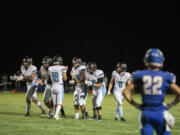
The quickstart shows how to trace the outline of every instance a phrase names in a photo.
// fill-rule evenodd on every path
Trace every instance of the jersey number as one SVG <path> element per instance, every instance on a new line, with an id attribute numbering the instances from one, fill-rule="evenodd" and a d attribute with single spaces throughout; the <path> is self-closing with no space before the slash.
<path id="1" fill-rule="evenodd" d="M 119 88 L 122 88 L 122 82 L 119 82 Z"/>
<path id="2" fill-rule="evenodd" d="M 143 77 L 143 79 L 144 87 L 143 85 L 144 90 L 144 94 L 151 95 L 151 94 L 154 95 L 161 95 L 162 94 L 162 90 L 160 88 L 162 87 L 163 79 L 161 76 L 156 76 L 152 78 L 152 77 L 147 75 Z"/>
<path id="3" fill-rule="evenodd" d="M 53 82 L 59 82 L 59 76 L 58 78 L 59 74 L 58 72 L 52 72 L 52 78 Z"/>

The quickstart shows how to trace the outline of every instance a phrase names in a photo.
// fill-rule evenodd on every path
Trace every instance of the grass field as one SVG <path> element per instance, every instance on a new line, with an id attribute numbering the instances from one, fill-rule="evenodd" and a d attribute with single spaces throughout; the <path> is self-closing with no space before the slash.
<path id="1" fill-rule="evenodd" d="M 114 116 L 116 105 L 116 103 L 113 96 L 106 96 L 103 102 L 103 113 L 102 115 L 103 121 L 85 120 L 74 120 L 73 101 L 72 94 L 65 94 L 64 106 L 67 118 L 63 118 L 58 121 L 40 117 L 40 112 L 39 108 L 32 104 L 31 111 L 31 117 L 25 117 L 24 115 L 26 106 L 25 105 L 25 93 L 20 93 L 16 94 L 10 93 L 0 93 L 0 135 L 139 135 L 139 128 L 138 117 L 140 112 L 133 107 L 129 105 L 125 100 L 124 105 L 124 117 L 128 120 L 124 123 L 120 121 L 115 121 Z M 169 111 L 176 117 L 176 123 L 175 127 L 171 130 L 173 135 L 180 135 L 180 103 Z M 91 95 L 90 94 L 87 100 L 87 104 L 89 112 L 90 117 L 92 117 Z M 171 95 L 167 95 L 166 101 L 170 101 L 175 96 Z M 140 98 L 137 94 L 133 97 L 140 102 Z M 42 93 L 39 93 L 38 96 L 42 103 Z"/>

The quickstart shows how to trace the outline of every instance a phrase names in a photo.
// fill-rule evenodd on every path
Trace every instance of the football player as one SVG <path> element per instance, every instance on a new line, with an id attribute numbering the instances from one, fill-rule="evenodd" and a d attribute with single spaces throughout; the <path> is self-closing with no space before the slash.
<path id="1" fill-rule="evenodd" d="M 36 66 L 32 65 L 32 58 L 27 56 L 23 59 L 23 63 L 21 67 L 22 79 L 22 80 L 26 81 L 27 86 L 26 99 L 26 112 L 25 116 L 29 116 L 30 115 L 31 101 L 31 100 L 41 109 L 42 113 L 43 114 L 47 113 L 46 112 L 42 106 L 40 102 L 37 98 L 37 94 L 36 92 L 38 88 L 39 82 L 37 76 L 37 70 Z"/>
<path id="2" fill-rule="evenodd" d="M 123 117 L 123 108 L 122 106 L 124 97 L 122 93 L 124 89 L 126 86 L 126 84 L 129 84 L 131 79 L 131 74 L 128 72 L 126 72 L 127 67 L 126 63 L 120 62 L 118 62 L 116 68 L 117 69 L 112 72 L 112 74 L 111 81 L 110 81 L 108 89 L 108 93 L 106 94 L 110 95 L 111 91 L 111 90 L 114 84 L 114 88 L 113 92 L 115 99 L 117 103 L 117 107 L 115 116 L 115 120 L 118 120 L 120 114 L 121 121 L 125 121 L 125 119 Z"/>
<path id="3" fill-rule="evenodd" d="M 85 83 L 87 85 L 93 89 L 92 93 L 92 97 L 93 113 L 93 119 L 97 119 L 97 115 L 98 116 L 98 120 L 102 120 L 101 115 L 101 109 L 102 109 L 101 105 L 106 92 L 106 89 L 104 81 L 104 72 L 101 70 L 97 69 L 97 67 L 96 63 L 92 62 L 88 63 L 88 70 L 89 74 L 87 76 Z"/>
<path id="4" fill-rule="evenodd" d="M 57 55 L 53 57 L 53 65 L 48 68 L 48 69 L 52 83 L 52 88 L 51 88 L 53 104 L 54 105 L 53 107 L 55 111 L 55 114 L 53 118 L 57 120 L 59 120 L 59 112 L 61 108 L 64 97 L 64 84 L 63 80 L 65 81 L 67 80 L 67 76 L 66 73 L 67 69 L 64 65 L 63 67 L 63 61 L 62 57 L 61 57 Z"/>
<path id="5" fill-rule="evenodd" d="M 86 106 L 86 101 L 88 93 L 88 89 L 86 85 L 85 84 L 85 78 L 87 70 L 86 71 L 86 66 L 81 64 L 83 63 L 82 62 L 80 58 L 74 57 L 72 61 L 73 67 L 71 73 L 72 80 L 70 80 L 71 85 L 73 81 L 74 84 L 75 82 L 75 88 L 73 96 L 74 100 L 75 117 L 76 120 L 80 119 L 79 118 L 79 106 L 80 106 L 82 114 L 82 119 L 86 119 L 88 118 L 88 114 Z"/>
<path id="6" fill-rule="evenodd" d="M 48 69 L 50 65 L 51 67 L 52 62 L 52 58 L 48 57 L 50 56 L 45 56 L 42 61 L 42 65 L 40 69 L 42 84 L 43 85 L 45 85 L 45 91 L 44 89 L 43 99 L 44 103 L 49 109 L 49 111 L 48 118 L 52 118 L 53 116 L 53 103 L 51 93 L 52 83 L 50 77 L 48 75 Z M 65 113 L 63 108 L 63 104 L 61 107 L 61 117 L 65 117 Z"/>
<path id="7" fill-rule="evenodd" d="M 144 62 L 147 67 L 147 69 L 137 71 L 132 74 L 132 79 L 133 81 L 129 84 L 127 86 L 123 92 L 124 95 L 128 102 L 137 108 L 141 110 L 140 120 L 141 126 L 141 134 L 144 135 L 153 135 L 153 130 L 155 130 L 158 135 L 170 135 L 170 129 L 174 124 L 174 118 L 167 110 L 178 103 L 180 100 L 180 87 L 176 85 L 175 80 L 176 82 L 176 78 L 174 74 L 161 70 L 163 66 L 164 58 L 163 54 L 160 50 L 156 48 L 152 48 L 147 51 L 144 58 Z M 168 88 L 177 94 L 174 100 L 170 103 L 165 106 L 164 102 L 165 94 L 166 96 L 166 91 Z M 137 88 L 141 90 L 142 104 L 140 104 L 136 102 L 132 99 L 131 94 L 134 88 Z"/>

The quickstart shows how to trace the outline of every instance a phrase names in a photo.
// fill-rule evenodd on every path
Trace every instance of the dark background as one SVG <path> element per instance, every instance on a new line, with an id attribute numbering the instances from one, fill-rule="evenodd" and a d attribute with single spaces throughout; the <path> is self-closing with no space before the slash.
<path id="1" fill-rule="evenodd" d="M 87 2 L 68 1 L 62 3 L 60 0 L 54 1 L 36 1 L 27 2 L 9 1 L 5 5 L 1 5 L 0 34 L 1 32 L 0 45 L 1 49 L 0 58 L 0 72 L 4 73 L 5 72 L 10 74 L 16 72 L 20 66 L 22 58 L 27 55 L 32 56 L 34 60 L 34 64 L 39 67 L 41 63 L 42 58 L 47 55 L 52 56 L 56 54 L 62 55 L 65 64 L 71 65 L 71 60 L 73 56 L 78 56 L 87 61 L 91 60 L 96 62 L 100 68 L 104 70 L 106 74 L 110 77 L 112 71 L 118 61 L 125 61 L 128 65 L 128 70 L 131 72 L 135 70 L 144 68 L 143 59 L 146 50 L 152 47 L 156 47 L 162 50 L 166 58 L 164 69 L 174 72 L 177 76 L 178 79 L 180 75 L 179 70 L 180 69 L 179 62 L 180 55 L 178 47 L 179 41 L 178 42 L 179 24 L 178 5 L 175 0 L 167 3 L 163 2 L 151 1 L 147 2 L 135 0 L 127 0 L 120 3 L 116 3 L 112 1 L 105 1 Z"/>

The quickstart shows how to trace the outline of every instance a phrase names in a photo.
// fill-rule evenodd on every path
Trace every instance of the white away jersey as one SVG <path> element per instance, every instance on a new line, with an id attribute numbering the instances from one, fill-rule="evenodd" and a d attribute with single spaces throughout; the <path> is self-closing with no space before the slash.
<path id="1" fill-rule="evenodd" d="M 118 91 L 122 92 L 126 86 L 126 83 L 129 81 L 127 80 L 131 80 L 131 74 L 128 72 L 126 72 L 122 75 L 120 75 L 117 71 L 113 71 L 112 76 L 114 78 L 115 82 L 114 90 L 118 90 Z"/>
<path id="2" fill-rule="evenodd" d="M 35 73 L 36 74 L 37 74 L 37 68 L 36 66 L 32 65 L 30 65 L 28 69 L 25 69 L 25 68 L 22 64 L 21 68 L 21 72 L 25 79 L 29 79 L 30 76 Z M 37 79 L 37 75 L 34 77 L 34 78 L 32 82 L 32 84 L 33 82 L 34 84 Z"/>
<path id="3" fill-rule="evenodd" d="M 65 66 L 61 66 L 59 65 L 57 66 L 50 66 L 48 70 L 50 74 L 51 80 L 53 84 L 57 84 L 62 85 L 63 83 L 63 73 L 67 72 L 66 71 L 66 70 Z"/>
<path id="4" fill-rule="evenodd" d="M 48 76 L 48 70 L 47 70 L 42 66 L 41 65 L 40 72 L 42 77 L 46 79 Z"/>
<path id="5" fill-rule="evenodd" d="M 79 80 L 79 75 L 81 71 L 85 71 L 86 72 L 87 71 L 86 66 L 82 65 L 76 68 L 74 67 L 73 66 L 72 70 L 74 77 L 74 79 Z"/>
<path id="6" fill-rule="evenodd" d="M 88 80 L 94 82 L 92 83 L 97 83 L 98 79 L 103 78 L 104 78 L 104 72 L 101 70 L 96 70 L 93 74 L 93 75 L 88 73 L 87 76 L 87 78 Z M 104 81 L 103 84 L 105 84 Z"/>
<path id="7" fill-rule="evenodd" d="M 49 79 L 49 74 L 48 70 L 46 70 L 42 65 L 40 69 L 41 77 L 45 79 L 44 84 L 51 84 L 52 83 L 50 77 Z"/>

